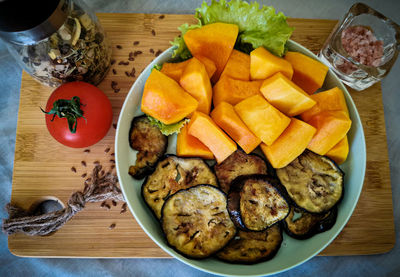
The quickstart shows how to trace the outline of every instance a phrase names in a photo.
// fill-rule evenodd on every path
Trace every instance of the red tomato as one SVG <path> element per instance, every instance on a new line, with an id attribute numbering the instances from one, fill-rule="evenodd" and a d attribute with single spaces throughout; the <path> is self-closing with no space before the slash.
<path id="1" fill-rule="evenodd" d="M 65 99 L 70 100 L 75 96 L 79 97 L 84 118 L 81 117 L 77 119 L 77 125 L 76 132 L 72 134 L 69 129 L 67 119 L 56 116 L 52 122 L 53 115 L 45 114 L 47 128 L 52 136 L 58 141 L 64 145 L 75 148 L 79 148 L 91 146 L 101 140 L 107 133 L 111 125 L 113 116 L 111 104 L 106 95 L 98 88 L 90 84 L 83 82 L 70 82 L 62 85 L 52 93 L 48 100 L 46 108 L 46 112 L 51 110 L 55 101 L 59 99 Z"/>

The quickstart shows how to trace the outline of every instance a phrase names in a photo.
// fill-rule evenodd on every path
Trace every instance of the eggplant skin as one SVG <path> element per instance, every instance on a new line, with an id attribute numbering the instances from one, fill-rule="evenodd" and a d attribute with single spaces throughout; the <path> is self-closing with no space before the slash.
<path id="1" fill-rule="evenodd" d="M 217 258 L 230 263 L 249 264 L 254 264 L 272 259 L 276 254 L 280 248 L 282 241 L 283 241 L 282 230 L 279 224 L 276 224 L 271 227 L 263 231 L 259 232 L 247 231 L 239 230 L 236 236 L 220 251 L 216 254 Z"/>
<path id="2" fill-rule="evenodd" d="M 255 174 L 267 174 L 268 170 L 266 162 L 262 158 L 257 155 L 253 154 L 247 154 L 241 150 L 237 150 L 221 163 L 214 166 L 214 170 L 219 182 L 221 188 L 225 193 L 229 192 L 230 185 L 233 180 L 237 177 L 242 175 Z"/>
<path id="3" fill-rule="evenodd" d="M 167 136 L 163 135 L 157 127 L 152 125 L 146 115 L 136 117 L 132 120 L 129 135 L 129 143 L 131 148 L 138 151 L 135 164 L 130 166 L 128 172 L 134 179 L 140 180 L 152 173 L 155 169 L 155 165 L 161 157 L 165 154 L 168 144 Z"/>
<path id="4" fill-rule="evenodd" d="M 161 225 L 168 244 L 179 253 L 189 258 L 200 259 L 204 259 L 214 254 L 225 246 L 236 234 L 236 228 L 229 216 L 226 205 L 226 194 L 218 188 L 206 184 L 202 184 L 187 189 L 183 189 L 169 196 L 166 200 L 162 208 Z"/>
<path id="5" fill-rule="evenodd" d="M 193 186 L 201 184 L 207 184 L 218 187 L 218 181 L 212 169 L 200 158 L 183 158 L 172 155 L 166 155 L 163 159 L 159 161 L 154 172 L 143 181 L 142 188 L 142 196 L 146 203 L 153 212 L 157 219 L 160 219 L 162 206 L 168 196 L 182 189 L 186 189 Z"/>
<path id="6" fill-rule="evenodd" d="M 290 236 L 296 239 L 302 240 L 307 239 L 315 235 L 329 230 L 335 225 L 338 211 L 337 206 L 335 206 L 330 210 L 323 214 L 314 214 L 306 212 L 304 210 L 291 206 L 290 212 L 286 219 L 282 222 L 282 226 L 286 233 Z M 293 221 L 293 219 L 295 212 L 301 214 L 301 217 Z"/>
<path id="7" fill-rule="evenodd" d="M 306 149 L 301 155 L 285 167 L 276 170 L 278 178 L 286 190 L 288 195 L 295 205 L 310 213 L 323 214 L 339 203 L 343 197 L 344 187 L 344 174 L 337 164 L 327 157 L 319 155 Z"/>
<path id="8" fill-rule="evenodd" d="M 233 221 L 238 228 L 247 231 L 262 231 L 280 221 L 286 218 L 289 212 L 289 204 L 281 190 L 278 180 L 270 176 L 259 174 L 253 174 L 249 175 L 243 175 L 235 178 L 231 185 L 228 197 L 228 210 Z"/>

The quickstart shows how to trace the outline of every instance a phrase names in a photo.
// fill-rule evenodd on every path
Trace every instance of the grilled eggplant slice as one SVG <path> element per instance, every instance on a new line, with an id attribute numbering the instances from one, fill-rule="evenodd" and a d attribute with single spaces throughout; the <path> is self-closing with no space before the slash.
<path id="1" fill-rule="evenodd" d="M 282 223 L 286 233 L 290 236 L 297 239 L 307 239 L 319 233 L 324 232 L 332 228 L 336 222 L 337 214 L 337 206 L 335 206 L 330 210 L 323 214 L 314 214 L 306 212 L 304 210 L 291 206 L 289 214 Z"/>
<path id="2" fill-rule="evenodd" d="M 154 173 L 145 180 L 142 186 L 142 193 L 143 197 L 158 219 L 161 217 L 161 210 L 165 200 L 169 196 L 179 190 L 184 189 L 200 184 L 209 184 L 214 186 L 218 186 L 216 176 L 206 163 L 201 158 L 179 158 L 173 155 L 169 155 L 164 159 L 159 162 Z"/>
<path id="3" fill-rule="evenodd" d="M 284 219 L 289 214 L 289 204 L 281 192 L 281 188 L 278 180 L 266 175 L 252 174 L 254 175 L 245 175 L 237 177 L 231 184 L 231 187 L 228 196 L 228 209 L 232 219 L 236 226 L 244 230 L 257 231 L 261 231 Z"/>
<path id="4" fill-rule="evenodd" d="M 215 187 L 207 185 L 199 185 L 178 192 L 168 197 L 163 206 L 162 211 L 161 225 L 169 245 L 176 249 L 180 253 L 191 258 L 195 258 L 199 259 L 206 258 L 223 248 L 235 235 L 236 229 L 229 216 L 226 206 L 226 195 L 219 189 Z"/>
<path id="5" fill-rule="evenodd" d="M 252 154 L 248 155 L 243 150 L 237 150 L 221 163 L 214 166 L 214 170 L 219 182 L 221 188 L 225 193 L 229 192 L 230 185 L 233 180 L 237 177 L 241 175 L 254 174 L 267 174 L 267 166 L 264 160 L 260 157 L 256 155 Z"/>
<path id="6" fill-rule="evenodd" d="M 165 154 L 168 143 L 167 136 L 163 135 L 157 127 L 152 125 L 146 115 L 142 116 L 136 117 L 132 120 L 129 136 L 129 141 L 131 148 L 138 151 L 135 164 L 129 167 L 129 173 L 132 177 L 139 180 L 150 174 L 154 171 L 154 167 L 158 160 Z"/>
<path id="7" fill-rule="evenodd" d="M 285 167 L 277 170 L 277 175 L 283 185 L 286 189 L 290 198 L 294 201 L 297 206 L 302 208 L 311 213 L 324 213 L 329 210 L 341 200 L 343 193 L 343 173 L 337 165 L 330 159 L 324 156 L 321 156 L 310 151 L 306 150 L 297 158 Z"/>
<path id="8" fill-rule="evenodd" d="M 279 224 L 275 224 L 275 225 L 265 230 L 266 231 L 256 232 L 239 230 L 237 234 L 222 250 L 217 253 L 217 257 L 222 260 L 232 263 L 253 264 L 269 260 L 273 258 L 280 248 L 283 238 L 281 228 Z"/>

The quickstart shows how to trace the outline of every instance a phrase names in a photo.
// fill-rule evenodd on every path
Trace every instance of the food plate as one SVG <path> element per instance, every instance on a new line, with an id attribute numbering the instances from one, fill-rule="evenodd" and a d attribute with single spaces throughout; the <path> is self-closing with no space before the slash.
<path id="1" fill-rule="evenodd" d="M 141 114 L 140 105 L 144 85 L 154 65 L 161 64 L 170 60 L 173 51 L 172 47 L 165 51 L 152 62 L 146 68 L 133 85 L 124 102 L 119 118 L 115 141 L 117 173 L 122 191 L 130 209 L 137 221 L 150 238 L 167 253 L 185 263 L 196 268 L 210 273 L 228 276 L 255 276 L 272 274 L 284 271 L 303 263 L 319 253 L 339 234 L 351 216 L 358 201 L 363 185 L 366 166 L 366 148 L 364 134 L 360 118 L 353 100 L 344 86 L 336 76 L 329 70 L 322 90 L 338 86 L 344 93 L 352 122 L 352 126 L 348 134 L 350 149 L 346 162 L 340 166 L 345 173 L 345 187 L 344 196 L 338 208 L 338 215 L 336 223 L 330 230 L 306 240 L 296 240 L 284 234 L 283 244 L 277 254 L 272 260 L 252 265 L 228 264 L 214 258 L 199 260 L 189 259 L 181 255 L 168 246 L 159 223 L 146 204 L 141 196 L 141 189 L 142 181 L 134 180 L 128 173 L 129 166 L 135 163 L 136 152 L 129 147 L 128 135 L 132 119 Z M 296 42 L 288 40 L 288 50 L 300 52 L 308 56 L 318 59 L 314 54 Z M 175 153 L 176 136 L 170 136 L 167 153 Z"/>

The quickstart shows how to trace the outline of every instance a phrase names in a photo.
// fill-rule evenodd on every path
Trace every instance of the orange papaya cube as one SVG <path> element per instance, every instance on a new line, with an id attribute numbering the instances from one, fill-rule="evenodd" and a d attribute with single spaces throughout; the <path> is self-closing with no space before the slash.
<path id="1" fill-rule="evenodd" d="M 211 113 L 211 117 L 217 125 L 221 128 L 248 154 L 254 150 L 261 142 L 261 140 L 253 134 L 239 117 L 231 104 L 225 102 L 221 102 L 217 107 L 215 107 Z"/>
<path id="2" fill-rule="evenodd" d="M 210 80 L 216 71 L 216 66 L 214 62 L 208 58 L 204 56 L 198 55 L 196 58 L 201 62 L 203 63 L 208 74 Z"/>
<path id="3" fill-rule="evenodd" d="M 199 102 L 188 93 L 176 82 L 158 70 L 152 70 L 152 71 L 145 84 L 141 104 L 141 110 L 145 113 L 159 120 L 165 124 L 171 124 L 176 123 L 195 111 Z"/>
<path id="4" fill-rule="evenodd" d="M 254 95 L 240 102 L 233 107 L 237 113 L 242 120 L 252 132 L 266 144 L 270 145 L 279 137 L 289 124 L 291 120 L 277 109 L 270 104 L 263 96 L 259 95 Z"/>
<path id="5" fill-rule="evenodd" d="M 288 116 L 295 116 L 313 107 L 316 103 L 316 101 L 312 100 L 307 93 L 306 93 L 299 87 L 292 82 L 285 76 L 280 72 L 278 72 L 271 77 L 265 80 L 261 86 L 260 90 L 263 95 L 268 101 L 272 105 Z"/>
<path id="6" fill-rule="evenodd" d="M 273 75 L 278 72 L 280 72 L 286 76 L 287 78 L 291 79 L 293 74 L 293 70 L 292 66 L 289 62 L 282 58 L 278 57 L 271 53 L 263 47 L 259 47 L 250 53 L 250 72 L 252 80 L 258 80 L 262 79 L 263 80 Z"/>
<path id="7" fill-rule="evenodd" d="M 213 103 L 215 107 L 224 101 L 233 105 L 234 105 L 247 98 L 254 95 L 260 94 L 260 88 L 263 81 L 262 80 L 250 81 L 246 81 L 233 79 L 227 76 L 223 76 L 213 87 Z"/>
<path id="8" fill-rule="evenodd" d="M 324 155 L 332 148 L 341 140 L 345 137 L 351 126 L 351 121 L 347 115 L 342 111 L 325 111 L 316 115 L 310 119 L 307 123 L 315 127 L 317 131 L 307 147 L 310 150 L 320 155 Z"/>
<path id="9" fill-rule="evenodd" d="M 203 113 L 196 111 L 191 118 L 188 127 L 188 133 L 196 138 L 209 148 L 214 155 L 216 159 L 217 163 L 221 163 L 234 152 L 237 150 L 237 146 L 235 142 L 224 133 L 215 123 L 209 116 Z"/>
<path id="10" fill-rule="evenodd" d="M 193 57 L 203 56 L 208 58 L 213 61 L 216 67 L 216 71 L 212 77 L 212 82 L 215 83 L 219 78 L 230 56 L 236 41 L 238 33 L 238 26 L 234 24 L 221 23 L 219 22 L 205 25 L 200 28 L 193 29 L 188 31 L 184 34 L 184 41 Z"/>
<path id="11" fill-rule="evenodd" d="M 294 71 L 292 81 L 302 88 L 305 91 L 309 94 L 313 94 L 317 89 L 321 88 L 323 84 L 328 71 L 328 67 L 322 63 L 316 60 L 301 53 L 297 52 L 292 52 L 288 51 L 285 56 L 284 59 L 291 63 Z"/>
<path id="12" fill-rule="evenodd" d="M 167 62 L 163 64 L 161 70 L 159 70 L 167 76 L 173 79 L 177 82 L 179 82 L 179 81 L 184 69 L 190 60 L 186 60 L 186 61 L 175 63 L 169 63 Z"/>
<path id="13" fill-rule="evenodd" d="M 220 79 L 224 76 L 228 76 L 234 79 L 248 81 L 250 80 L 250 57 L 249 55 L 234 49 L 231 54 L 225 67 L 220 77 Z"/>
<path id="14" fill-rule="evenodd" d="M 188 60 L 182 62 L 174 63 L 169 63 L 167 62 L 163 64 L 161 70 L 164 74 L 178 82 L 180 82 L 179 81 L 186 66 L 190 61 L 192 59 L 188 59 Z M 196 58 L 201 61 L 204 65 L 208 74 L 208 75 L 210 79 L 216 70 L 216 67 L 214 63 L 209 59 L 205 57 L 199 56 Z"/>
<path id="15" fill-rule="evenodd" d="M 188 125 L 183 126 L 180 131 L 180 132 L 177 136 L 176 152 L 178 156 L 185 157 L 199 157 L 205 159 L 213 159 L 214 157 L 213 153 L 200 141 L 196 137 L 189 135 L 188 130 Z"/>
<path id="16" fill-rule="evenodd" d="M 349 116 L 348 108 L 346 102 L 344 95 L 340 88 L 336 87 L 331 89 L 311 95 L 310 96 L 317 104 L 310 109 L 300 114 L 300 118 L 306 122 L 312 118 L 315 115 L 323 111 L 327 111 L 340 110 L 345 112 Z"/>
<path id="17" fill-rule="evenodd" d="M 316 131 L 314 127 L 302 121 L 295 118 L 292 118 L 289 125 L 279 137 L 275 140 L 273 144 L 269 146 L 263 143 L 260 145 L 261 149 L 271 164 L 275 168 L 280 168 L 284 167 L 294 160 L 301 154 L 302 154 L 313 137 Z"/>
<path id="18" fill-rule="evenodd" d="M 349 151 L 349 147 L 347 135 L 335 145 L 335 146 L 326 153 L 326 156 L 330 158 L 336 162 L 337 164 L 341 164 L 344 163 L 347 158 Z"/>
<path id="19" fill-rule="evenodd" d="M 194 57 L 189 62 L 185 68 L 179 82 L 183 89 L 184 89 L 192 96 L 198 101 L 198 105 L 197 110 L 206 114 L 209 114 L 211 108 L 212 94 L 212 90 L 211 83 L 204 65 L 198 59 Z"/>

